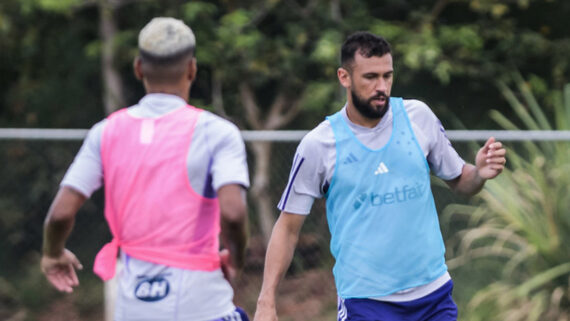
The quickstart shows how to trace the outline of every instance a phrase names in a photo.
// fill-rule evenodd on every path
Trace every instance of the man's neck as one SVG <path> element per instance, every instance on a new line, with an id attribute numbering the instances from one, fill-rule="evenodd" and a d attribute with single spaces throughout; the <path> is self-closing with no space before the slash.
<path id="1" fill-rule="evenodd" d="M 362 115 L 351 102 L 348 102 L 346 110 L 346 113 L 349 120 L 353 123 L 360 126 L 370 128 L 374 128 L 380 122 L 382 118 L 378 118 L 376 119 L 372 118 L 368 118 Z"/>
<path id="2" fill-rule="evenodd" d="M 188 101 L 189 97 L 189 95 L 178 91 L 157 90 L 147 90 L 146 93 L 149 94 L 166 94 L 178 96 L 186 101 Z"/>
<path id="3" fill-rule="evenodd" d="M 149 84 L 148 82 L 144 82 L 146 94 L 151 94 L 155 93 L 175 95 L 183 99 L 187 102 L 189 101 L 189 96 L 190 86 L 183 85 L 163 84 Z"/>

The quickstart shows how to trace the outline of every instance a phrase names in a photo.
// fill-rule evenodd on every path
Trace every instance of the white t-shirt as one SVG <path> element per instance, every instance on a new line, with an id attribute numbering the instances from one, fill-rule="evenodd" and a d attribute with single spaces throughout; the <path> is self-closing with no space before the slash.
<path id="1" fill-rule="evenodd" d="M 324 120 L 301 140 L 296 152 L 291 169 L 288 183 L 277 207 L 282 211 L 294 214 L 308 215 L 315 200 L 324 196 L 333 176 L 336 159 L 335 137 L 329 120 Z M 465 162 L 457 153 L 451 144 L 440 121 L 426 104 L 418 100 L 404 99 L 403 103 L 411 124 L 412 129 L 425 156 L 433 174 L 445 180 L 450 180 L 460 176 Z M 342 108 L 341 113 L 355 136 L 367 147 L 374 150 L 382 148 L 388 141 L 392 133 L 393 114 L 391 108 L 374 128 L 363 127 L 353 123 L 347 118 L 346 106 Z M 409 301 L 425 296 L 438 288 L 451 278 L 447 273 L 431 283 L 378 299 L 386 301 Z"/>
<path id="2" fill-rule="evenodd" d="M 220 269 L 210 272 L 179 269 L 135 259 L 122 252 L 123 269 L 118 275 L 118 298 L 115 314 L 116 320 L 142 320 L 146 317 L 157 320 L 156 312 L 158 308 L 165 320 L 173 320 L 174 315 L 185 319 L 198 320 L 211 320 L 225 316 L 232 312 L 235 308 L 232 302 L 234 291 L 224 277 Z M 249 177 L 244 143 L 238 128 L 230 122 L 209 112 L 203 111 L 197 120 L 186 162 L 190 184 L 197 193 L 205 197 L 215 197 L 217 189 L 228 184 L 238 184 L 249 188 Z M 103 185 L 103 170 L 100 150 L 103 131 L 107 120 L 102 120 L 91 128 L 81 148 L 61 182 L 61 186 L 68 186 L 88 197 Z M 140 100 L 138 104 L 128 108 L 128 113 L 133 117 L 156 118 L 180 108 L 184 108 L 187 104 L 181 97 L 164 94 L 148 94 Z M 157 301 L 147 301 L 145 295 L 164 294 L 168 294 Z M 145 294 L 145 286 L 151 291 Z M 166 283 L 169 291 L 164 292 Z"/>
<path id="3" fill-rule="evenodd" d="M 191 186 L 199 194 L 206 197 L 214 197 L 216 192 L 221 186 L 234 183 L 249 187 L 249 177 L 244 143 L 238 128 L 230 122 L 205 110 L 200 115 L 194 131 L 192 144 L 188 153 L 187 166 Z M 102 135 L 106 121 L 105 119 L 92 126 L 81 148 L 63 179 L 61 185 L 71 187 L 88 197 L 103 185 L 103 171 L 100 151 Z M 131 116 L 143 118 L 152 118 L 161 116 L 187 104 L 182 98 L 176 96 L 163 94 L 149 94 L 142 98 L 138 104 L 128 108 L 128 112 Z"/>

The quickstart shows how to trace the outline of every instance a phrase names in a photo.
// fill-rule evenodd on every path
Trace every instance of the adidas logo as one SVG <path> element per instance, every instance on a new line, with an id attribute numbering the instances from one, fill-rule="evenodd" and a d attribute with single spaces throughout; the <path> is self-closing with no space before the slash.
<path id="1" fill-rule="evenodd" d="M 349 153 L 349 154 L 346 159 L 345 159 L 343 163 L 345 164 L 349 164 L 357 162 L 359 160 L 351 153 Z"/>
<path id="2" fill-rule="evenodd" d="M 386 165 L 382 162 L 381 161 L 378 167 L 374 173 L 374 175 L 384 174 L 389 172 L 388 167 L 387 169 Z"/>

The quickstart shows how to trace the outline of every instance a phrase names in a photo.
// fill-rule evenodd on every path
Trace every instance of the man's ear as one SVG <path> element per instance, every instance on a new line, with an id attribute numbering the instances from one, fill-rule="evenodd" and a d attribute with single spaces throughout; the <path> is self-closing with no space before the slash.
<path id="1" fill-rule="evenodd" d="M 142 60 L 138 56 L 134 58 L 133 64 L 133 68 L 134 74 L 137 79 L 142 81 L 144 77 L 142 69 Z"/>
<path id="2" fill-rule="evenodd" d="M 192 82 L 196 79 L 197 69 L 197 61 L 195 57 L 191 57 L 193 58 L 188 62 L 187 67 L 187 73 L 188 79 L 191 83 Z"/>
<path id="3" fill-rule="evenodd" d="M 350 82 L 351 84 L 350 77 L 350 72 L 346 69 L 341 67 L 337 69 L 337 76 L 340 83 L 343 87 L 348 88 L 350 87 Z"/>

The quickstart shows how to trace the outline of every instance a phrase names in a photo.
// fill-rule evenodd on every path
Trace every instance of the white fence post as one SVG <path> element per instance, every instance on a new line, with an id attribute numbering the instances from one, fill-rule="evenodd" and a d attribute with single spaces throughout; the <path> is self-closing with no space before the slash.
<path id="1" fill-rule="evenodd" d="M 104 283 L 104 321 L 113 321 L 114 319 L 115 305 L 117 297 L 117 275 L 119 274 L 122 267 L 121 259 L 117 259 L 116 270 L 115 277 L 105 282 Z"/>

